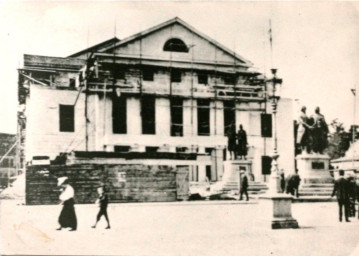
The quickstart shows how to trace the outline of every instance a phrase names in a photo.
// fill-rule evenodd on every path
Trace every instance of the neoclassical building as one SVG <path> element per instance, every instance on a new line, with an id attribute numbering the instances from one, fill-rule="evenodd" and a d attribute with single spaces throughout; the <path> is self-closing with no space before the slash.
<path id="1" fill-rule="evenodd" d="M 75 151 L 96 151 L 119 152 L 137 151 L 144 152 L 198 152 L 202 156 L 190 170 L 190 181 L 195 182 L 222 180 L 224 161 L 228 160 L 226 131 L 232 123 L 237 127 L 242 124 L 247 133 L 249 146 L 248 157 L 251 163 L 250 169 L 256 180 L 265 181 L 268 170 L 262 169 L 263 157 L 272 155 L 271 108 L 267 97 L 265 77 L 253 67 L 251 62 L 197 30 L 179 18 L 175 18 L 124 39 L 113 38 L 106 41 L 63 58 L 47 56 L 24 55 L 24 66 L 19 71 L 19 129 L 26 162 L 30 162 L 36 156 L 48 156 L 53 159 L 61 153 Z M 279 162 L 280 167 L 289 172 L 294 170 L 294 147 L 292 113 L 292 100 L 283 98 L 279 101 L 278 112 L 278 147 L 280 155 Z"/>

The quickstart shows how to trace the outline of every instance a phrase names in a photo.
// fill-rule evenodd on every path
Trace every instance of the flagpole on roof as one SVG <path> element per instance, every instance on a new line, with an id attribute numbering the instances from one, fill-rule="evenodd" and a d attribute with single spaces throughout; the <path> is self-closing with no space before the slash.
<path id="1" fill-rule="evenodd" d="M 272 28 L 271 19 L 269 19 L 269 37 L 270 45 L 271 61 L 271 68 L 273 68 L 273 41 L 272 32 Z"/>

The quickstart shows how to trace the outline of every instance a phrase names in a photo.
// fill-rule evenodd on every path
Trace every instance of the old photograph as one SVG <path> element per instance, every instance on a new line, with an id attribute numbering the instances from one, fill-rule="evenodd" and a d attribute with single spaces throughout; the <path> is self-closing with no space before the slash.
<path id="1" fill-rule="evenodd" d="M 205 255 L 277 256 L 359 256 L 359 3 L 330 1 L 87 1 L 4 1 L 0 2 L 0 47 L 2 64 L 0 72 L 0 255 Z"/>

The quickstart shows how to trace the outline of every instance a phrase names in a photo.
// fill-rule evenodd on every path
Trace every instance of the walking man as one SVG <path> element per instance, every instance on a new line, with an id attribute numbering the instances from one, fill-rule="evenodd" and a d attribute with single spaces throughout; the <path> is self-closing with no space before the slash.
<path id="1" fill-rule="evenodd" d="M 238 200 L 242 200 L 243 198 L 243 194 L 247 195 L 246 196 L 246 200 L 248 201 L 249 200 L 248 191 L 247 192 L 248 188 L 248 178 L 244 171 L 241 171 L 241 175 L 242 175 L 241 179 L 240 194 L 240 199 Z"/>
<path id="2" fill-rule="evenodd" d="M 348 205 L 349 193 L 349 187 L 348 182 L 344 177 L 344 170 L 339 170 L 339 172 L 340 178 L 335 181 L 333 190 L 332 197 L 336 194 L 338 202 L 339 208 L 339 220 L 341 223 L 342 219 L 343 212 L 343 208 L 344 206 L 345 218 L 346 222 L 350 222 L 349 217 Z"/>
<path id="3" fill-rule="evenodd" d="M 103 187 L 99 187 L 97 191 L 98 191 L 99 196 L 97 200 L 96 199 L 96 203 L 98 203 L 100 207 L 100 209 L 97 215 L 96 222 L 92 228 L 96 228 L 96 226 L 102 215 L 104 216 L 107 222 L 107 226 L 106 229 L 110 229 L 110 224 L 107 212 L 108 200 L 108 198 L 104 191 Z"/>

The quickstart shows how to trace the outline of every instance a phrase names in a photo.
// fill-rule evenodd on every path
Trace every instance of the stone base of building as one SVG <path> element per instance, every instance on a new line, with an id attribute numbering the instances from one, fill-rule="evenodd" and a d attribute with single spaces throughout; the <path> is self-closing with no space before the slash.
<path id="1" fill-rule="evenodd" d="M 266 215 L 265 218 L 266 221 L 269 222 L 272 229 L 280 229 L 299 228 L 298 222 L 292 216 L 291 210 L 292 196 L 284 194 L 267 194 L 260 197 L 263 210 L 262 212 Z"/>
<path id="2" fill-rule="evenodd" d="M 329 161 L 330 159 L 328 155 L 312 153 L 311 154 L 303 153 L 296 157 L 298 173 L 301 179 L 301 185 L 310 184 L 322 184 L 333 183 L 333 178 L 330 173 L 329 168 Z"/>

